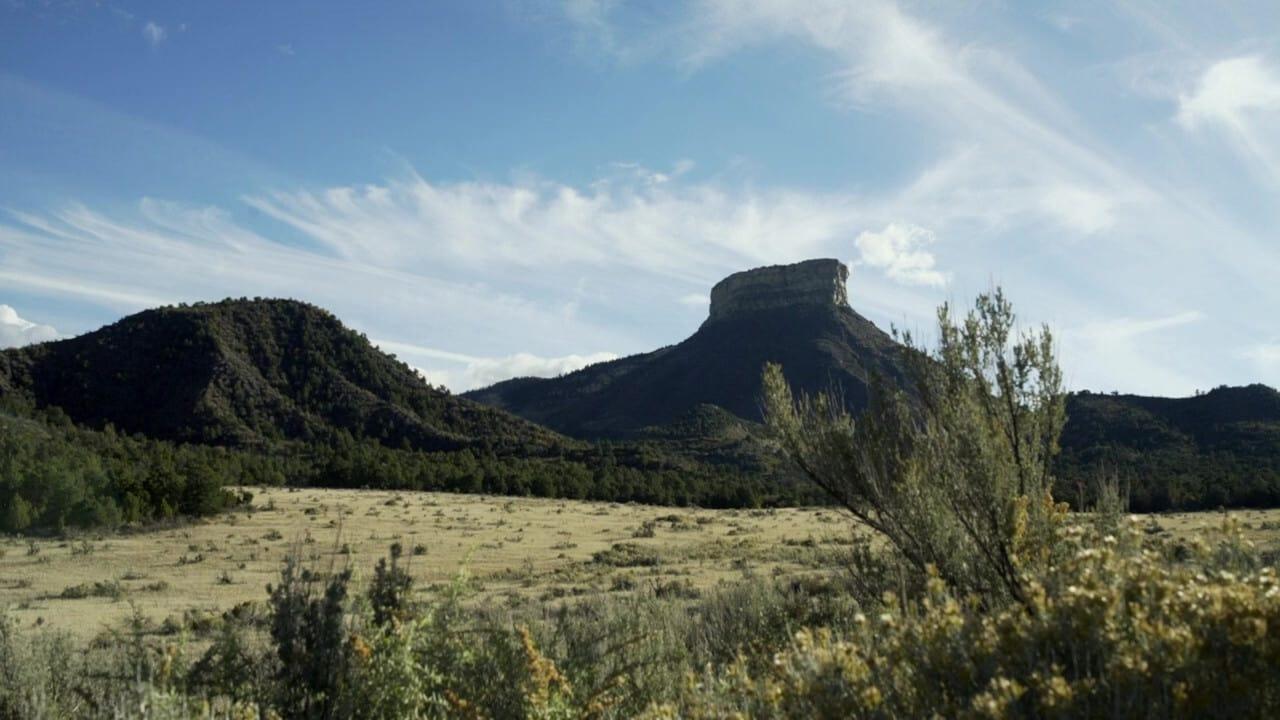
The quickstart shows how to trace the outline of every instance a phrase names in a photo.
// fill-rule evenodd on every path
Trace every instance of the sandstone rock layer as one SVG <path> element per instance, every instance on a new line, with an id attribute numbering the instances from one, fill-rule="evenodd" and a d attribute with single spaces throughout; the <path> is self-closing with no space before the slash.
<path id="1" fill-rule="evenodd" d="M 736 273 L 717 283 L 711 291 L 709 321 L 717 321 L 732 317 L 756 312 L 788 308 L 810 306 L 844 307 L 848 305 L 846 286 L 848 268 L 836 259 L 815 259 L 789 265 L 769 266 Z"/>

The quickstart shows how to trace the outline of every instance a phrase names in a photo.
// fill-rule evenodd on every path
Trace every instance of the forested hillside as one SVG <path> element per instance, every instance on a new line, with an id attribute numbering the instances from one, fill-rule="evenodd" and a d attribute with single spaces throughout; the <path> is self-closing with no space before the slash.
<path id="1" fill-rule="evenodd" d="M 0 410 L 0 531 L 60 530 L 67 527 L 106 526 L 212 514 L 240 501 L 241 497 L 223 489 L 230 478 L 237 482 L 269 482 L 280 475 L 271 461 L 217 448 L 190 445 L 178 446 L 167 442 L 127 437 L 109 427 L 103 432 L 76 427 L 59 409 L 37 412 L 6 400 Z"/>
<path id="2" fill-rule="evenodd" d="M 99 428 L 110 422 L 120 429 L 162 439 L 246 447 L 264 447 L 281 440 L 330 442 L 340 431 L 393 446 L 425 450 L 457 450 L 481 441 L 504 448 L 544 448 L 557 439 L 555 434 L 524 420 L 450 395 L 425 383 L 409 366 L 378 350 L 327 311 L 295 300 L 239 300 L 147 310 L 80 337 L 0 353 L 0 393 L 15 394 L 43 406 L 59 406 L 77 423 Z"/>
<path id="3" fill-rule="evenodd" d="M 1280 391 L 1258 384 L 1242 387 L 1222 387 L 1190 398 L 1166 398 L 1088 393 L 1073 394 L 1068 400 L 1068 422 L 1062 438 L 1062 452 L 1058 463 L 1061 495 L 1072 499 L 1098 477 L 1115 478 L 1128 493 L 1133 510 L 1206 509 L 1220 507 L 1274 507 L 1280 504 Z"/>

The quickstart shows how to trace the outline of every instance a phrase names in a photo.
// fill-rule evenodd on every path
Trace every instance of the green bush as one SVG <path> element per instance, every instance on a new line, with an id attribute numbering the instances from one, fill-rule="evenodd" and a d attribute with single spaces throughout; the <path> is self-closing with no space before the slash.
<path id="1" fill-rule="evenodd" d="M 1053 503 L 1051 466 L 1065 418 L 1062 378 L 1049 330 L 1016 334 L 1013 309 L 1000 291 L 978 297 L 973 310 L 958 324 L 945 304 L 938 313 L 939 345 L 933 352 L 915 346 L 909 334 L 903 337 L 910 375 L 898 383 L 876 382 L 867 415 L 853 419 L 835 394 L 794 398 L 779 365 L 767 365 L 762 379 L 766 420 L 786 453 L 800 470 L 859 520 L 885 538 L 902 564 L 919 576 L 931 565 L 950 585 L 995 606 L 1008 599 L 1026 602 L 1023 571 L 1047 565 L 1066 509 Z"/>
<path id="2" fill-rule="evenodd" d="M 269 590 L 272 611 L 270 633 L 276 655 L 276 704 L 285 718 L 333 718 L 350 716 L 350 711 L 343 701 L 349 669 L 350 654 L 347 597 L 351 571 L 347 569 L 329 574 L 327 578 L 311 569 L 302 567 L 296 552 L 286 558 L 279 584 Z"/>
<path id="3" fill-rule="evenodd" d="M 1261 567 L 1242 541 L 1230 535 L 1212 544 L 1200 542 L 1176 552 L 1185 559 L 1173 562 L 1175 547 L 1167 541 L 1148 539 L 1136 522 L 1116 536 L 1101 537 L 1081 527 L 1065 533 L 1063 561 L 1025 580 L 1029 602 L 992 612 L 979 611 L 974 598 L 956 593 L 934 575 L 923 598 L 903 609 L 899 598 L 888 597 L 880 607 L 858 616 L 854 629 L 840 634 L 824 628 L 802 630 L 761 669 L 744 657 L 724 668 L 694 677 L 680 701 L 653 708 L 651 717 L 856 718 L 943 717 L 1041 718 L 1146 717 L 1273 717 L 1280 712 L 1280 687 L 1275 674 L 1280 658 L 1280 581 L 1273 567 Z"/>

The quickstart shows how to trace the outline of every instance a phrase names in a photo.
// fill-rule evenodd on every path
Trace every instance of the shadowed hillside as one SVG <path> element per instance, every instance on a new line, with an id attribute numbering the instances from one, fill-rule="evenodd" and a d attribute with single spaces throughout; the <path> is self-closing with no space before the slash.
<path id="1" fill-rule="evenodd" d="M 550 444 L 556 435 L 527 422 L 428 386 L 410 367 L 373 347 L 365 337 L 349 329 L 330 313 L 308 304 L 285 300 L 227 300 L 216 303 L 147 310 L 80 337 L 3 352 L 0 358 L 0 393 L 14 393 L 44 406 L 58 406 L 76 422 L 98 428 L 108 423 L 126 431 L 163 439 L 255 447 L 281 440 L 328 441 L 340 430 L 390 446 L 427 450 L 453 450 L 484 440 L 494 445 Z"/>
<path id="2" fill-rule="evenodd" d="M 1112 476 L 1128 488 L 1134 510 L 1199 509 L 1232 506 L 1273 507 L 1280 503 L 1280 392 L 1261 384 L 1244 387 L 1222 387 L 1190 398 L 1168 398 L 1087 393 L 1073 394 L 1068 400 L 1068 423 L 1062 438 L 1063 451 L 1059 464 L 1065 496 L 1071 498 L 1094 475 Z"/>
<path id="3" fill-rule="evenodd" d="M 716 405 L 744 420 L 760 420 L 758 401 L 761 369 L 766 362 L 781 363 L 792 386 L 811 393 L 838 388 L 852 409 L 865 408 L 870 380 L 877 374 L 891 381 L 901 378 L 900 347 L 891 337 L 848 307 L 844 289 L 848 270 L 837 260 L 814 260 L 793 265 L 762 268 L 733 275 L 714 286 L 709 317 L 693 336 L 676 345 L 594 366 L 554 379 L 520 378 L 469 393 L 465 396 L 501 408 L 577 437 L 629 437 L 643 429 L 679 421 L 701 405 Z"/>

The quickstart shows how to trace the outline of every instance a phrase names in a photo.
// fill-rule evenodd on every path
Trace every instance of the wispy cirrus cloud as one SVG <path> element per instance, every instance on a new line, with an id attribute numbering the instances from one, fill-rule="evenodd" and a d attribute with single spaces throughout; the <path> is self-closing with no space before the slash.
<path id="1" fill-rule="evenodd" d="M 1280 370 L 1280 342 L 1269 342 L 1256 344 L 1243 350 L 1239 355 L 1255 364 L 1265 371 L 1273 371 Z"/>
<path id="2" fill-rule="evenodd" d="M 1072 108 L 1040 81 L 1019 59 L 998 47 L 954 39 L 942 28 L 888 0 L 817 0 L 800 4 L 786 0 L 702 0 L 693 3 L 675 27 L 627 37 L 635 47 L 658 46 L 664 51 L 649 54 L 654 59 L 671 58 L 692 73 L 755 48 L 788 44 L 806 46 L 825 54 L 834 68 L 827 76 L 833 102 L 855 113 L 895 111 L 916 117 L 935 131 L 930 143 L 939 146 L 939 157 L 918 176 L 923 182 L 931 171 L 945 181 L 917 188 L 918 198 L 902 193 L 903 205 L 920 215 L 903 215 L 908 221 L 941 230 L 944 220 L 980 220 L 988 230 L 993 222 L 1051 220 L 1065 230 L 1086 235 L 1109 229 L 1125 206 L 1149 206 L 1157 197 L 1140 176 L 1114 161 L 1077 119 Z M 583 30 L 618 37 L 610 22 L 609 5 L 591 5 L 597 10 L 585 18 L 568 2 L 565 14 Z M 615 51 L 635 58 L 634 46 L 608 44 Z"/>
<path id="3" fill-rule="evenodd" d="M 502 357 L 479 357 L 394 341 L 373 340 L 380 349 L 395 354 L 413 366 L 430 382 L 460 392 L 483 387 L 505 380 L 518 377 L 554 377 L 581 369 L 590 365 L 617 359 L 618 355 L 610 352 L 596 352 L 583 355 L 577 354 L 555 357 L 547 357 L 526 353 L 517 353 Z"/>
<path id="4" fill-rule="evenodd" d="M 772 189 L 760 192 L 714 184 L 649 182 L 655 173 L 628 174 L 621 178 L 602 177 L 581 188 L 532 177 L 507 183 L 482 182 L 432 183 L 415 174 L 380 184 L 246 196 L 244 202 L 267 216 L 293 228 L 339 257 L 381 264 L 399 264 L 438 259 L 516 267 L 586 265 L 640 270 L 690 282 L 716 280 L 723 269 L 782 256 L 800 259 L 850 232 L 866 217 L 863 203 L 855 196 Z"/>
<path id="5" fill-rule="evenodd" d="M 1207 316 L 1197 309 L 1154 317 L 1123 317 L 1094 321 L 1066 329 L 1062 334 L 1064 363 L 1075 381 L 1091 377 L 1105 377 L 1105 373 L 1122 373 L 1126 378 L 1125 391 L 1143 394 L 1166 394 L 1189 395 L 1204 385 L 1192 377 L 1160 361 L 1160 356 L 1170 348 L 1169 334 L 1205 321 Z M 1111 386 L 1083 384 L 1096 390 L 1117 389 Z"/>

